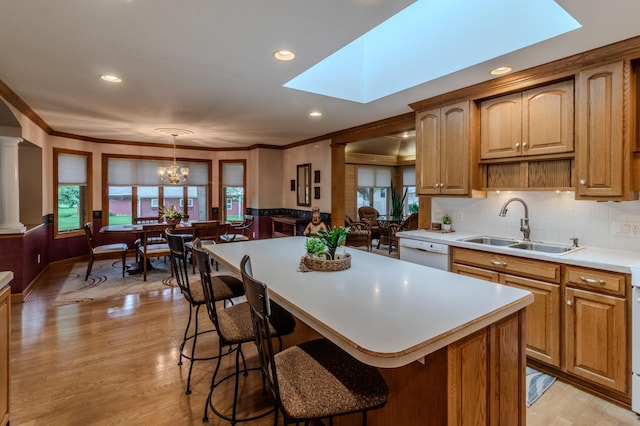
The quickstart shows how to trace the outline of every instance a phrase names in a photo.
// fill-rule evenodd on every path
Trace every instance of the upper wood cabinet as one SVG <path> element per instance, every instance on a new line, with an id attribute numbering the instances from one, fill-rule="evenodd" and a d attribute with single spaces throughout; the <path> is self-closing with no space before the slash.
<path id="1" fill-rule="evenodd" d="M 632 195 L 628 189 L 631 172 L 629 158 L 631 154 L 625 143 L 624 124 L 625 111 L 624 102 L 624 65 L 621 61 L 581 71 L 578 76 L 576 128 L 577 132 L 577 198 L 592 199 L 631 199 Z M 627 150 L 629 155 L 624 155 Z"/>
<path id="2" fill-rule="evenodd" d="M 565 81 L 525 91 L 487 100 L 480 103 L 480 153 L 483 160 L 503 158 L 554 154 L 572 152 L 574 144 L 574 81 Z"/>
<path id="3" fill-rule="evenodd" d="M 417 193 L 421 195 L 468 195 L 470 191 L 469 135 L 469 102 L 465 101 L 444 107 L 417 113 L 416 118 L 416 157 Z"/>

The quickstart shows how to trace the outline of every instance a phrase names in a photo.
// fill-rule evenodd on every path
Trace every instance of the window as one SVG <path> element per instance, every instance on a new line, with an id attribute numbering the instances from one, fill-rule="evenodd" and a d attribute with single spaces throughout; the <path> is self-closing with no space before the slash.
<path id="1" fill-rule="evenodd" d="M 91 153 L 66 150 L 54 148 L 53 152 L 54 160 L 54 182 L 56 193 L 54 200 L 54 237 L 74 236 L 84 232 L 83 227 L 85 223 L 91 220 Z"/>
<path id="2" fill-rule="evenodd" d="M 133 222 L 134 218 L 158 216 L 161 208 L 175 206 L 188 215 L 190 220 L 208 220 L 209 201 L 210 162 L 193 160 L 180 162 L 190 169 L 189 177 L 186 182 L 174 185 L 162 185 L 157 172 L 157 167 L 165 165 L 166 161 L 153 159 L 136 159 L 105 155 L 107 167 L 107 202 L 103 207 L 103 222 L 111 224 L 129 224 Z"/>
<path id="3" fill-rule="evenodd" d="M 372 206 L 382 215 L 389 215 L 391 178 L 391 168 L 385 167 L 379 167 L 359 166 L 357 170 L 357 208 L 364 206 Z"/>
<path id="4" fill-rule="evenodd" d="M 222 198 L 220 204 L 225 206 L 221 220 L 234 221 L 239 221 L 244 220 L 245 200 L 245 160 L 237 161 L 228 161 L 224 160 L 220 162 L 220 193 Z"/>
<path id="5" fill-rule="evenodd" d="M 404 167 L 402 170 L 403 176 L 403 195 L 406 191 L 405 205 L 404 206 L 403 215 L 406 216 L 410 215 L 412 213 L 417 212 L 418 206 L 418 197 L 416 191 L 416 173 L 415 166 L 408 167 Z"/>

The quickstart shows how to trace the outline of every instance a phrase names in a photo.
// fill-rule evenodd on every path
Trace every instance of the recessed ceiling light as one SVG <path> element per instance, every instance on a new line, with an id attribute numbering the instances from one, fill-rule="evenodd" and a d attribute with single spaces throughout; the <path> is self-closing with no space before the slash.
<path id="1" fill-rule="evenodd" d="M 490 72 L 493 75 L 502 75 L 508 73 L 512 71 L 512 68 L 503 66 L 504 67 L 499 67 L 495 69 Z"/>
<path id="2" fill-rule="evenodd" d="M 313 111 L 309 113 L 309 116 L 314 117 L 321 117 L 322 115 L 322 113 L 318 111 Z"/>
<path id="3" fill-rule="evenodd" d="M 111 75 L 107 74 L 105 75 L 101 75 L 100 78 L 105 81 L 109 82 L 116 83 L 122 82 L 121 78 L 115 75 Z"/>
<path id="4" fill-rule="evenodd" d="M 295 53 L 289 50 L 279 50 L 273 53 L 275 58 L 281 61 L 290 61 L 294 59 L 296 55 L 295 54 Z"/>

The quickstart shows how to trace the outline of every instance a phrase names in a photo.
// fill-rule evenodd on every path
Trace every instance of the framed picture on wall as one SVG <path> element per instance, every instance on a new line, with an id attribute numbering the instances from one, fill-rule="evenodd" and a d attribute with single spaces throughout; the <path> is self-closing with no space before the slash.
<path id="1" fill-rule="evenodd" d="M 318 186 L 314 187 L 314 199 L 320 199 L 320 188 L 321 187 Z"/>
<path id="2" fill-rule="evenodd" d="M 314 183 L 320 183 L 320 179 L 321 173 L 320 175 L 320 170 L 315 170 L 314 173 Z"/>

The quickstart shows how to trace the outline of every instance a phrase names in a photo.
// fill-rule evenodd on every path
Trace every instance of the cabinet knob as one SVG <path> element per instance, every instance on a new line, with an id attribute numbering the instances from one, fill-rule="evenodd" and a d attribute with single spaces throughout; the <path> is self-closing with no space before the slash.
<path id="1" fill-rule="evenodd" d="M 505 262 L 494 259 L 491 259 L 491 264 L 495 266 L 505 266 L 508 264 Z"/>
<path id="2" fill-rule="evenodd" d="M 572 306 L 573 304 L 572 300 L 567 300 L 566 303 L 568 306 Z"/>
<path id="3" fill-rule="evenodd" d="M 579 182 L 580 185 L 584 185 L 586 184 L 586 180 L 584 179 L 580 179 Z"/>
<path id="4" fill-rule="evenodd" d="M 527 142 L 523 142 L 522 146 L 524 147 L 522 148 L 526 150 L 527 148 Z"/>
<path id="5" fill-rule="evenodd" d="M 518 142 L 515 143 L 515 148 L 518 149 L 519 149 L 520 145 L 520 143 Z"/>

